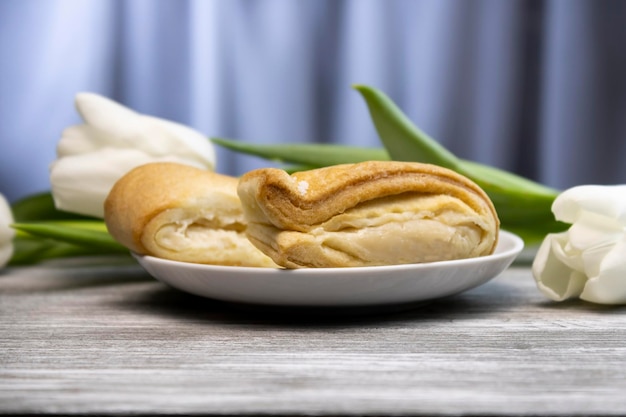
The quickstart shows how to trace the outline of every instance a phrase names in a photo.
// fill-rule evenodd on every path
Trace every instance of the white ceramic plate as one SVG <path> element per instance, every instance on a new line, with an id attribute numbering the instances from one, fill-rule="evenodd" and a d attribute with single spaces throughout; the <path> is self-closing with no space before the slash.
<path id="1" fill-rule="evenodd" d="M 225 301 L 280 306 L 338 307 L 374 306 L 425 301 L 455 294 L 483 284 L 503 272 L 523 249 L 523 241 L 512 233 L 501 231 L 498 245 L 494 254 L 485 257 L 428 263 L 372 267 L 344 268 L 315 268 L 290 270 L 261 268 L 218 266 L 178 262 L 147 256 L 134 255 L 141 265 L 155 278 L 176 288 L 192 294 Z"/>

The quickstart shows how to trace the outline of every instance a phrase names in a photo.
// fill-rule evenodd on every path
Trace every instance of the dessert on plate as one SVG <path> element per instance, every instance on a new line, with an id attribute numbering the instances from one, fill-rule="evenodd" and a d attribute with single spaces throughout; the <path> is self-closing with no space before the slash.
<path id="1" fill-rule="evenodd" d="M 354 164 L 339 165 L 289 174 L 283 170 L 272 168 L 257 169 L 243 175 L 239 181 L 238 190 L 247 223 L 246 233 L 250 241 L 279 265 L 288 268 L 356 267 L 431 262 L 483 256 L 493 253 L 498 240 L 499 222 L 495 208 L 486 193 L 471 180 L 453 171 L 438 166 L 413 162 L 371 161 Z"/>
<path id="2" fill-rule="evenodd" d="M 153 256 L 178 261 L 207 264 L 238 266 L 278 267 L 273 261 L 250 243 L 246 235 L 247 224 L 237 192 L 237 178 L 177 163 L 158 162 L 140 166 L 132 170 L 115 183 L 105 202 L 105 221 L 110 234 L 118 241 L 137 254 Z"/>

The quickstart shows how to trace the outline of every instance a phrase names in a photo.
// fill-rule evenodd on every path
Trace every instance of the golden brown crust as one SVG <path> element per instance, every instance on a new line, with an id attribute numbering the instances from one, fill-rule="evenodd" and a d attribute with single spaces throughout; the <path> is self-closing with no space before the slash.
<path id="1" fill-rule="evenodd" d="M 272 261 L 250 244 L 245 235 L 246 222 L 242 212 L 241 204 L 236 192 L 238 182 L 236 178 L 176 163 L 150 163 L 131 170 L 114 185 L 105 202 L 105 220 L 108 230 L 115 239 L 135 253 L 188 262 L 228 265 L 261 266 L 276 266 Z"/>
<path id="2" fill-rule="evenodd" d="M 281 170 L 270 168 L 249 172 L 240 179 L 238 190 L 249 223 L 248 236 L 253 243 L 281 265 L 289 267 L 318 266 L 354 266 L 374 264 L 403 263 L 483 255 L 493 252 L 497 242 L 498 220 L 494 206 L 484 191 L 469 179 L 453 171 L 429 164 L 388 161 L 372 161 L 362 163 L 333 166 L 289 175 Z M 420 234 L 408 242 L 412 249 L 428 248 L 429 239 L 439 242 L 431 248 L 431 252 L 445 250 L 444 241 L 459 242 L 449 244 L 467 248 L 460 251 L 451 246 L 445 254 L 424 253 L 424 257 L 402 254 L 385 256 L 375 260 L 361 258 L 376 256 L 375 251 L 368 251 L 363 234 L 348 233 L 329 230 L 329 223 L 345 213 L 355 213 L 357 209 L 362 214 L 344 221 L 352 222 L 364 217 L 370 218 L 383 216 L 387 221 L 379 224 L 362 224 L 361 229 L 373 234 L 396 233 L 393 224 L 411 225 L 405 233 L 414 232 Z M 438 217 L 452 224 L 442 224 L 432 221 L 433 209 L 425 211 L 420 207 L 425 204 L 433 204 L 446 208 L 434 210 L 446 214 Z M 471 228 L 480 229 L 481 251 L 476 255 L 470 248 L 473 237 L 469 237 Z M 393 213 L 400 212 L 409 205 L 414 213 L 411 217 L 394 217 Z M 407 195 L 401 204 L 389 205 L 388 199 Z M 386 210 L 376 210 L 376 205 L 385 204 Z M 438 196 L 437 201 L 430 199 L 426 202 L 425 196 Z M 356 241 L 354 247 L 349 246 L 350 239 Z M 457 213 L 456 218 L 449 216 L 450 211 Z M 370 211 L 361 210 L 367 203 Z M 338 236 L 349 243 L 340 243 Z"/>
<path id="3" fill-rule="evenodd" d="M 251 171 L 240 178 L 239 195 L 253 196 L 271 223 L 279 227 L 305 231 L 313 225 L 321 223 L 336 214 L 365 201 L 406 192 L 414 192 L 434 194 L 449 194 L 464 198 L 472 193 L 487 202 L 492 215 L 496 216 L 495 209 L 485 192 L 477 185 L 467 178 L 447 169 L 434 165 L 418 163 L 389 161 L 372 161 L 356 164 L 348 164 L 332 166 L 308 171 L 297 172 L 291 175 L 280 169 L 270 168 Z M 475 205 L 474 199 L 467 199 Z"/>

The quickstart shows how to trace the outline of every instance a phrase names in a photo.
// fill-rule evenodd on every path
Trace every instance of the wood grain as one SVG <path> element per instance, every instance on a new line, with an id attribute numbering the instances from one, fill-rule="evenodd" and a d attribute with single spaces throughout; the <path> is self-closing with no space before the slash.
<path id="1" fill-rule="evenodd" d="M 41 267 L 9 269 L 0 274 L 0 414 L 192 414 L 215 415 L 233 414 L 382 415 L 617 415 L 626 413 L 626 308 L 602 307 L 580 302 L 550 303 L 537 290 L 527 267 L 512 267 L 494 281 L 463 294 L 425 304 L 372 310 L 342 310 L 278 309 L 228 304 L 196 297 L 169 288 L 145 275 L 136 265 L 111 265 L 52 264 Z"/>

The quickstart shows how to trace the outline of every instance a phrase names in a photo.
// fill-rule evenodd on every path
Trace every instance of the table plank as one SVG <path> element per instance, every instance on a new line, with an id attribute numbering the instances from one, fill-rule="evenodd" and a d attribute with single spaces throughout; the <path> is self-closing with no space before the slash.
<path id="1" fill-rule="evenodd" d="M 626 308 L 604 307 L 577 301 L 558 304 L 547 301 L 536 289 L 528 268 L 512 267 L 494 281 L 460 295 L 415 306 L 396 306 L 388 309 L 324 310 L 261 308 L 224 303 L 185 294 L 153 280 L 134 265 L 71 266 L 54 264 L 41 267 L 11 269 L 0 274 L 0 414 L 207 414 L 450 415 L 469 414 L 616 415 L 626 413 Z"/>

